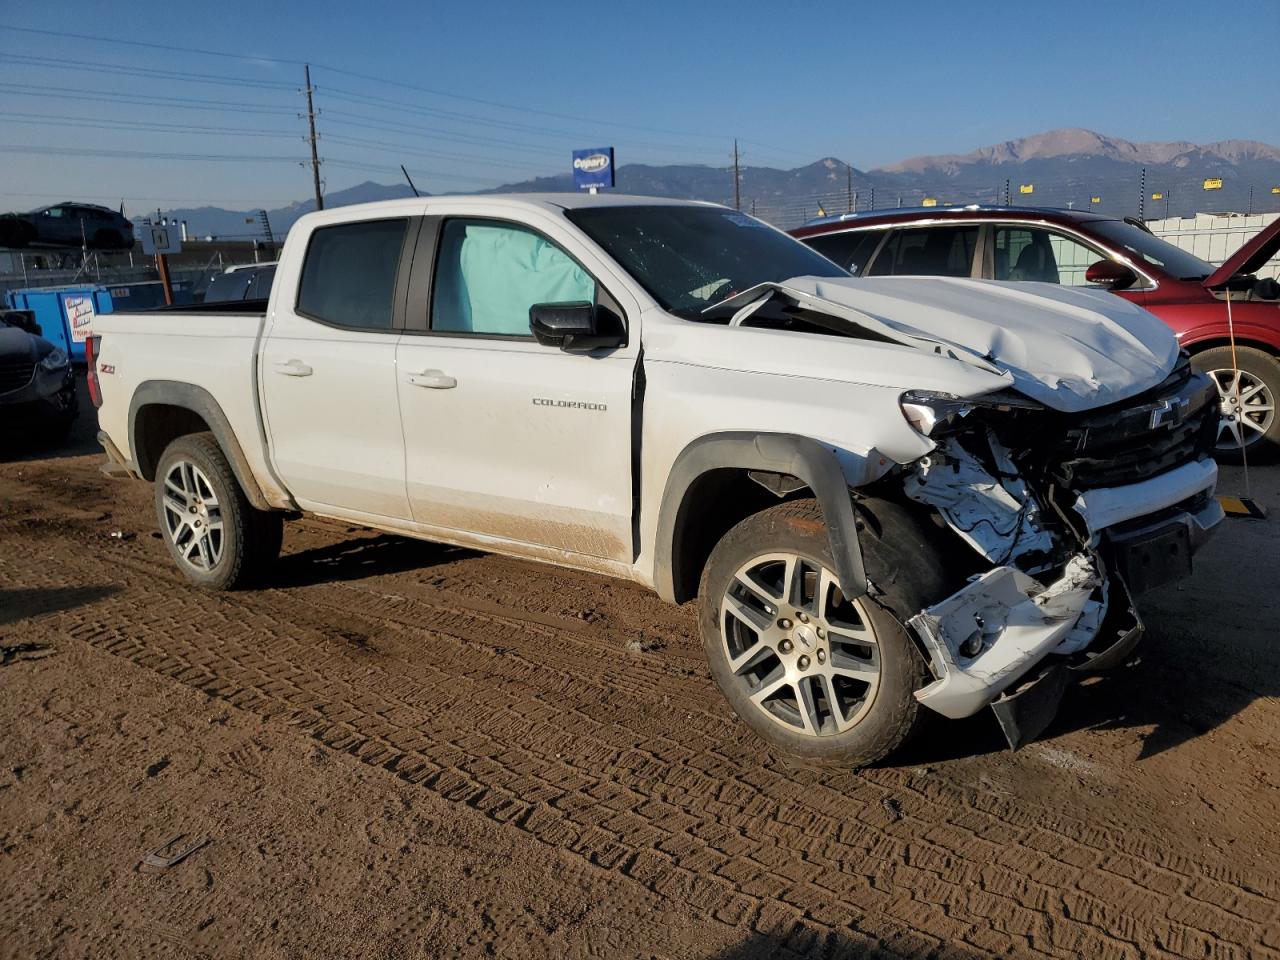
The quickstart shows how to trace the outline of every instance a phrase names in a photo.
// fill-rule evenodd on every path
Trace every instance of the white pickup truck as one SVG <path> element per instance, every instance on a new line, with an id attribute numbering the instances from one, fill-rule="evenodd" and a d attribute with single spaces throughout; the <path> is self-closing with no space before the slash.
<path id="1" fill-rule="evenodd" d="M 271 575 L 286 517 L 300 512 L 635 580 L 675 603 L 695 599 L 712 677 L 744 722 L 777 749 L 815 763 L 853 765 L 878 760 L 902 743 L 928 711 L 961 718 L 991 705 L 1013 746 L 1038 735 L 1053 716 L 1068 678 L 1125 662 L 1142 632 L 1131 596 L 1191 571 L 1191 553 L 1223 516 L 1213 494 L 1214 384 L 1191 370 L 1166 325 L 1116 296 L 1047 285 L 943 279 L 855 279 L 815 252 L 754 218 L 714 205 L 642 198 L 548 195 L 409 199 L 308 214 L 289 233 L 268 303 L 102 316 L 90 345 L 91 386 L 110 468 L 154 483 L 158 523 L 177 565 L 196 586 L 225 589 Z"/>

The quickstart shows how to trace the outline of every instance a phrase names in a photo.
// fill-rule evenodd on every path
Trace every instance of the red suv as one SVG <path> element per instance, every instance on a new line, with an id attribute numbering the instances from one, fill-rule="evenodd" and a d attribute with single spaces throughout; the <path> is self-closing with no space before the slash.
<path id="1" fill-rule="evenodd" d="M 928 208 L 849 214 L 811 222 L 791 233 L 857 276 L 920 275 L 1055 283 L 1106 289 L 1149 309 L 1172 327 L 1197 368 L 1212 375 L 1221 393 L 1221 417 L 1216 454 L 1220 459 L 1275 457 L 1280 451 L 1280 417 L 1276 410 L 1280 381 L 1280 284 L 1252 276 L 1280 250 L 1280 218 L 1270 225 L 1217 268 L 1151 234 L 1140 222 L 1069 210 L 1019 207 L 967 207 L 946 209 Z M 1233 326 L 1235 351 L 1229 335 Z"/>

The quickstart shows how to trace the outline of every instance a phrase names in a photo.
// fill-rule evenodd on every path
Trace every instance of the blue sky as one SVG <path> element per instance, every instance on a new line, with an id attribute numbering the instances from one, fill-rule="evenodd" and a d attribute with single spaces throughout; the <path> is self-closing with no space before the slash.
<path id="1" fill-rule="evenodd" d="M 128 202 L 130 209 L 211 204 L 234 207 L 277 206 L 310 195 L 302 121 L 301 62 L 312 62 L 327 190 L 365 181 L 397 182 L 401 161 L 429 192 L 485 187 L 568 169 L 571 148 L 615 144 L 620 162 L 727 164 L 736 135 L 746 164 L 791 167 L 832 155 L 864 169 L 925 153 L 959 152 L 1057 127 L 1081 126 L 1133 140 L 1280 139 L 1271 44 L 1280 33 L 1280 2 L 1197 3 L 845 3 L 665 2 L 595 4 L 319 2 L 81 2 L 0 4 L 0 24 L 50 32 L 0 31 L 0 143 L 28 152 L 0 152 L 0 209 L 25 208 L 68 197 Z M 163 48 L 100 42 L 67 34 L 126 39 Z M 225 52 L 231 57 L 188 53 L 177 47 Z"/>

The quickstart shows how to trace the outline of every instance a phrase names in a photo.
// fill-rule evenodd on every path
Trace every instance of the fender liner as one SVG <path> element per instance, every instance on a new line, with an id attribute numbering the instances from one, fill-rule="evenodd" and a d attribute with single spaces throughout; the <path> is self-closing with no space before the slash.
<path id="1" fill-rule="evenodd" d="M 129 448 L 133 455 L 135 472 L 145 479 L 154 480 L 156 462 L 142 463 L 139 457 L 136 430 L 139 410 L 148 405 L 162 405 L 183 408 L 198 414 L 206 423 L 226 456 L 234 474 L 251 505 L 260 510 L 268 511 L 276 509 L 268 503 L 256 479 L 231 425 L 215 398 L 205 389 L 196 385 L 177 381 L 149 380 L 139 384 L 130 402 L 129 415 Z"/>
<path id="2" fill-rule="evenodd" d="M 673 554 L 676 532 L 684 526 L 688 490 L 701 475 L 719 469 L 759 470 L 796 476 L 812 491 L 822 510 L 842 592 L 851 599 L 866 595 L 868 588 L 848 481 L 842 469 L 834 447 L 800 435 L 777 433 L 725 433 L 709 434 L 690 443 L 676 459 L 669 476 L 660 507 L 655 548 L 655 586 L 662 599 L 676 603 L 676 584 Z"/>

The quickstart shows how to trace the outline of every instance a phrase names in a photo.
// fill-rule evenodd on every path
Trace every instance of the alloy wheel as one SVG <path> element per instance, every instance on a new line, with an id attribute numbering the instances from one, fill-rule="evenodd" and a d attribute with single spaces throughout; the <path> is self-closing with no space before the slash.
<path id="1" fill-rule="evenodd" d="M 1209 372 L 1218 388 L 1220 399 L 1220 417 L 1215 449 L 1224 452 L 1250 446 L 1263 437 L 1271 427 L 1276 417 L 1276 399 L 1266 382 L 1246 371 L 1237 369 L 1218 369 Z"/>
<path id="2" fill-rule="evenodd" d="M 198 466 L 187 460 L 178 460 L 172 464 L 164 479 L 164 492 L 163 499 L 166 533 L 182 561 L 196 570 L 211 571 L 221 558 L 224 544 L 221 508 L 212 484 Z"/>
<path id="3" fill-rule="evenodd" d="M 839 589 L 837 576 L 820 563 L 789 553 L 772 553 L 749 560 L 734 575 L 721 602 L 721 639 L 734 681 L 742 685 L 753 707 L 793 733 L 819 737 L 844 733 L 858 724 L 870 708 L 881 680 L 880 652 L 876 634 L 860 600 L 848 600 Z"/>

